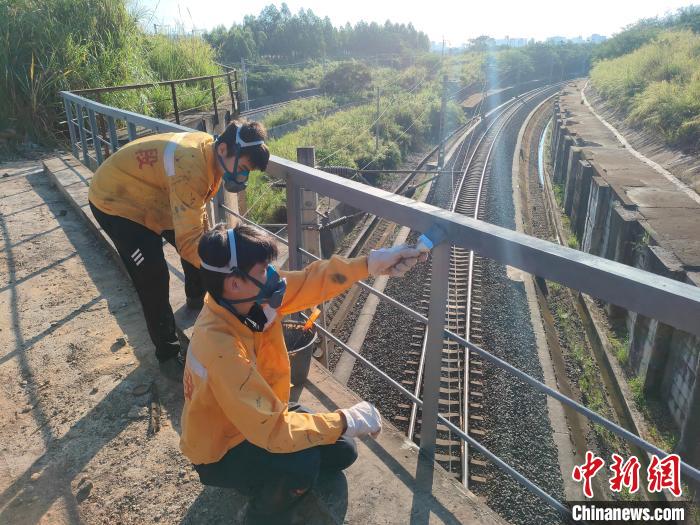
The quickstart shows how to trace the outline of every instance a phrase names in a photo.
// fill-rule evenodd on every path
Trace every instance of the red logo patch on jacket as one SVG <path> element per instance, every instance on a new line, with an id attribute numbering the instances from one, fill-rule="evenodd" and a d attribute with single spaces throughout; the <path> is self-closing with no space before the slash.
<path id="1" fill-rule="evenodd" d="M 153 149 L 141 150 L 136 151 L 135 155 L 137 160 L 139 164 L 139 169 L 142 169 L 145 164 L 151 167 L 158 161 L 158 154 L 157 149 Z"/>

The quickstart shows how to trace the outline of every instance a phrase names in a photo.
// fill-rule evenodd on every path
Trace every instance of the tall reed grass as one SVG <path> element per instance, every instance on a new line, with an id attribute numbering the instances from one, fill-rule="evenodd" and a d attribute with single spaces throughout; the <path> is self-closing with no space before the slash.
<path id="1" fill-rule="evenodd" d="M 684 31 L 663 31 L 651 42 L 626 55 L 596 63 L 591 72 L 591 78 L 593 85 L 601 96 L 619 107 L 625 112 L 630 123 L 643 126 L 658 133 L 670 144 L 698 149 L 700 141 L 700 35 L 684 29 Z"/>
<path id="2" fill-rule="evenodd" d="M 57 92 L 64 90 L 121 85 L 212 74 L 219 71 L 214 61 L 214 51 L 200 37 L 174 38 L 144 33 L 139 21 L 143 14 L 128 9 L 125 0 L 0 0 L 0 101 L 0 131 L 10 129 L 20 138 L 39 142 L 52 140 L 64 112 Z M 148 90 L 107 95 L 103 101 L 123 108 L 160 116 L 173 111 L 168 89 L 154 88 Z M 183 108 L 205 103 L 211 96 L 202 86 L 188 86 L 179 90 Z"/>

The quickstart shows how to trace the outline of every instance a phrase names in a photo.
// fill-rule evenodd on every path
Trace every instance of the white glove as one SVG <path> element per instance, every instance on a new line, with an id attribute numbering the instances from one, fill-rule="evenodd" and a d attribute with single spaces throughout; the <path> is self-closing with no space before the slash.
<path id="1" fill-rule="evenodd" d="M 347 426 L 344 435 L 348 437 L 360 437 L 368 435 L 375 437 L 381 432 L 382 427 L 381 416 L 375 406 L 365 401 L 353 405 L 349 408 L 339 410 L 344 414 Z"/>
<path id="2" fill-rule="evenodd" d="M 387 249 L 371 250 L 368 259 L 368 270 L 370 274 L 374 276 L 381 275 L 388 275 L 394 277 L 403 277 L 407 271 L 416 265 L 422 255 L 420 251 L 415 248 L 403 244 Z"/>

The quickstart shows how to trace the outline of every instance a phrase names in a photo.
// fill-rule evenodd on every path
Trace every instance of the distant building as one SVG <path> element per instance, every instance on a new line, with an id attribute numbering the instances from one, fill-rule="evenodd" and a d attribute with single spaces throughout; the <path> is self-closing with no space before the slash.
<path id="1" fill-rule="evenodd" d="M 594 44 L 600 43 L 608 39 L 605 35 L 594 34 L 590 36 L 588 40 L 592 43 L 596 43 Z"/>
<path id="2" fill-rule="evenodd" d="M 527 38 L 511 38 L 507 37 L 503 39 L 495 39 L 494 41 L 496 46 L 504 46 L 516 48 L 523 47 L 527 46 L 529 42 Z"/>

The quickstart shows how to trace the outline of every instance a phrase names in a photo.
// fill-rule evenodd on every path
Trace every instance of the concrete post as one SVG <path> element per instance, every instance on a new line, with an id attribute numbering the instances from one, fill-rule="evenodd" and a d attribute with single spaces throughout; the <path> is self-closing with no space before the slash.
<path id="1" fill-rule="evenodd" d="M 309 252 L 321 258 L 320 233 L 318 229 L 318 217 L 317 213 L 318 195 L 314 192 L 303 189 L 301 191 L 301 218 L 302 228 L 301 237 L 302 247 Z M 315 148 L 311 147 L 299 147 L 297 150 L 297 161 L 301 164 L 308 166 L 315 167 Z M 324 366 L 328 368 L 328 345 L 327 338 L 322 335 L 322 354 L 319 359 Z M 324 305 L 322 304 L 318 306 L 321 311 L 320 323 L 325 329 L 326 323 L 326 317 Z"/>
<path id="2" fill-rule="evenodd" d="M 601 255 L 601 249 L 603 244 L 604 230 L 604 225 L 610 209 L 611 200 L 610 193 L 610 186 L 603 178 L 594 174 L 591 181 L 591 188 L 585 228 L 582 243 L 582 249 L 587 252 L 597 255 Z"/>
<path id="3" fill-rule="evenodd" d="M 692 395 L 689 400 L 689 411 L 686 419 L 682 427 L 680 439 L 676 449 L 683 460 L 696 467 L 700 467 L 700 359 L 697 359 L 697 367 L 695 371 L 695 378 Z M 686 478 L 691 487 L 694 492 L 696 503 L 700 498 L 700 482 L 696 482 L 688 478 Z"/>

